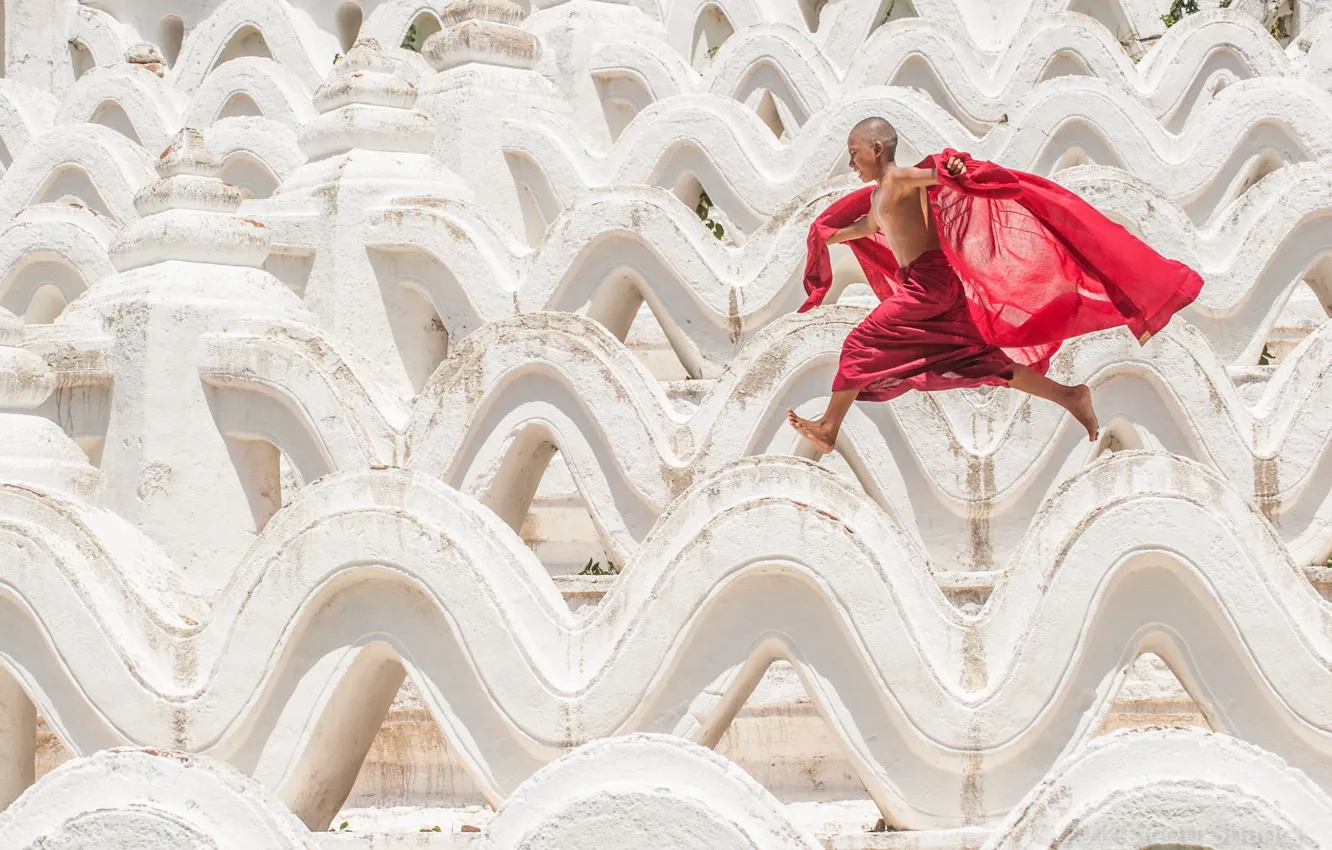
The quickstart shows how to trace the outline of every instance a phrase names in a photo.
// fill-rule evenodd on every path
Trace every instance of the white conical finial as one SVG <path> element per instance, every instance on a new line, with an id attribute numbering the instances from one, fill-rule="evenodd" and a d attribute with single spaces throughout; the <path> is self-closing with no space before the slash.
<path id="1" fill-rule="evenodd" d="M 221 162 L 209 149 L 202 131 L 188 127 L 180 130 L 159 157 L 156 166 L 159 175 L 164 179 L 180 175 L 188 175 L 204 177 L 215 177 L 221 167 Z"/>
<path id="2" fill-rule="evenodd" d="M 441 71 L 471 63 L 525 69 L 534 68 L 541 56 L 541 43 L 535 34 L 519 27 L 525 17 L 521 7 L 510 0 L 457 0 L 446 7 L 441 18 L 445 28 L 427 39 L 422 52 L 433 67 Z"/>
<path id="3" fill-rule="evenodd" d="M 433 138 L 429 116 L 414 108 L 418 94 L 415 82 L 419 74 L 411 65 L 385 51 L 375 39 L 364 39 L 357 42 L 335 68 L 333 76 L 316 91 L 312 101 L 322 114 L 305 124 L 297 135 L 301 149 L 312 162 L 355 149 L 388 152 L 427 153 Z"/>
<path id="4" fill-rule="evenodd" d="M 445 28 L 472 20 L 496 23 L 513 26 L 520 26 L 526 16 L 520 6 L 511 0 L 456 0 L 445 7 L 441 15 L 441 24 Z"/>
<path id="5" fill-rule="evenodd" d="M 222 164 L 207 146 L 203 132 L 189 127 L 179 131 L 155 164 L 161 178 L 136 192 L 134 203 L 142 217 L 122 230 L 107 251 L 119 272 L 169 260 L 260 267 L 268 255 L 270 237 L 263 225 L 234 213 L 249 193 L 216 177 Z"/>

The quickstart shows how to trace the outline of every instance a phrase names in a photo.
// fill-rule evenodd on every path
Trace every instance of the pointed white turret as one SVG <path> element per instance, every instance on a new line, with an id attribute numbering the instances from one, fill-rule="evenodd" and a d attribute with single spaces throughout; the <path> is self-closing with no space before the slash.
<path id="1" fill-rule="evenodd" d="M 445 7 L 441 19 L 444 28 L 427 38 L 421 53 L 438 73 L 422 82 L 420 107 L 434 118 L 436 134 L 434 154 L 467 180 L 479 203 L 508 226 L 515 235 L 527 232 L 522 207 L 522 189 L 510 168 L 503 145 L 505 122 L 536 112 L 553 113 L 568 116 L 567 106 L 553 83 L 535 69 L 543 53 L 539 37 L 522 26 L 526 17 L 521 7 L 510 0 L 458 0 Z"/>
<path id="2" fill-rule="evenodd" d="M 279 452 L 274 446 L 229 424 L 226 434 L 215 419 L 224 418 L 225 399 L 206 389 L 195 367 L 199 336 L 247 318 L 309 320 L 298 298 L 262 267 L 271 240 L 263 224 L 237 214 L 244 192 L 216 177 L 221 164 L 196 129 L 180 131 L 156 163 L 160 179 L 137 192 L 134 205 L 142 217 L 122 230 L 108 249 L 117 273 L 96 284 L 61 315 L 58 324 L 99 323 L 114 339 L 110 353 L 115 382 L 101 467 L 109 483 L 108 506 L 157 541 L 181 566 L 194 589 L 208 596 L 223 585 L 258 531 L 280 505 Z"/>
<path id="3" fill-rule="evenodd" d="M 248 202 L 245 213 L 268 224 L 284 251 L 302 256 L 309 263 L 309 277 L 299 283 L 305 303 L 325 329 L 355 346 L 383 370 L 400 394 L 416 392 L 447 350 L 448 339 L 428 298 L 416 287 L 405 287 L 393 269 L 375 265 L 365 246 L 374 210 L 404 196 L 472 197 L 464 181 L 429 154 L 435 136 L 430 116 L 418 108 L 418 69 L 397 51 L 386 50 L 373 38 L 358 41 L 313 97 L 321 115 L 303 125 L 297 139 L 309 160 L 284 180 L 271 199 Z"/>

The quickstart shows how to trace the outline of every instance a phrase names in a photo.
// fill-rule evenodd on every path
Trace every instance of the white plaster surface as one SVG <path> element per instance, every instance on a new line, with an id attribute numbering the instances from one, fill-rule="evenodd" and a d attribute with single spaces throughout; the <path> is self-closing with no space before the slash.
<path id="1" fill-rule="evenodd" d="M 659 847 L 954 848 L 1210 846 L 1332 847 L 1332 324 L 1332 7 L 1324 0 L 1209 0 L 1168 27 L 1169 0 L 456 0 L 3 0 L 0 123 L 0 847 Z M 898 126 L 902 162 L 946 146 L 1052 177 L 1206 279 L 1201 297 L 1144 348 L 1117 331 L 1070 342 L 1051 374 L 1092 384 L 1105 435 L 1089 447 L 1059 409 L 1000 388 L 908 397 L 852 410 L 835 454 L 817 458 L 784 423 L 785 410 L 820 411 L 844 336 L 873 303 L 849 251 L 834 249 L 834 304 L 797 316 L 808 223 L 854 183 L 845 166 L 845 132 L 870 113 Z"/>

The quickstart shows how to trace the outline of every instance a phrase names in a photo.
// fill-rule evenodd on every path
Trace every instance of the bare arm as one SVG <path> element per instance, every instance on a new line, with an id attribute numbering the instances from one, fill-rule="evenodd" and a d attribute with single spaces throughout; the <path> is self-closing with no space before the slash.
<path id="1" fill-rule="evenodd" d="M 895 187 L 902 193 L 913 189 L 930 187 L 938 184 L 936 170 L 932 168 L 898 167 L 891 172 L 891 179 Z"/>
<path id="2" fill-rule="evenodd" d="M 935 168 L 897 167 L 891 171 L 891 179 L 895 187 L 901 192 L 938 185 L 938 176 Z M 951 157 L 946 165 L 949 173 L 956 177 L 965 171 L 965 164 L 959 157 Z"/>
<path id="3" fill-rule="evenodd" d="M 869 236 L 880 230 L 874 216 L 867 215 L 850 225 L 834 232 L 826 241 L 827 246 Z"/>

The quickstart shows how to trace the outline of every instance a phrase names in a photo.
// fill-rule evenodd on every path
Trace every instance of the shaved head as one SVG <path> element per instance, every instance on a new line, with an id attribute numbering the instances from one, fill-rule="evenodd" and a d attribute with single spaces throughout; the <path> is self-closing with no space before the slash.
<path id="1" fill-rule="evenodd" d="M 882 145 L 883 154 L 886 159 L 891 160 L 895 157 L 897 142 L 897 134 L 890 122 L 878 116 L 864 119 L 855 125 L 849 134 L 849 138 L 871 146 L 875 143 Z"/>

